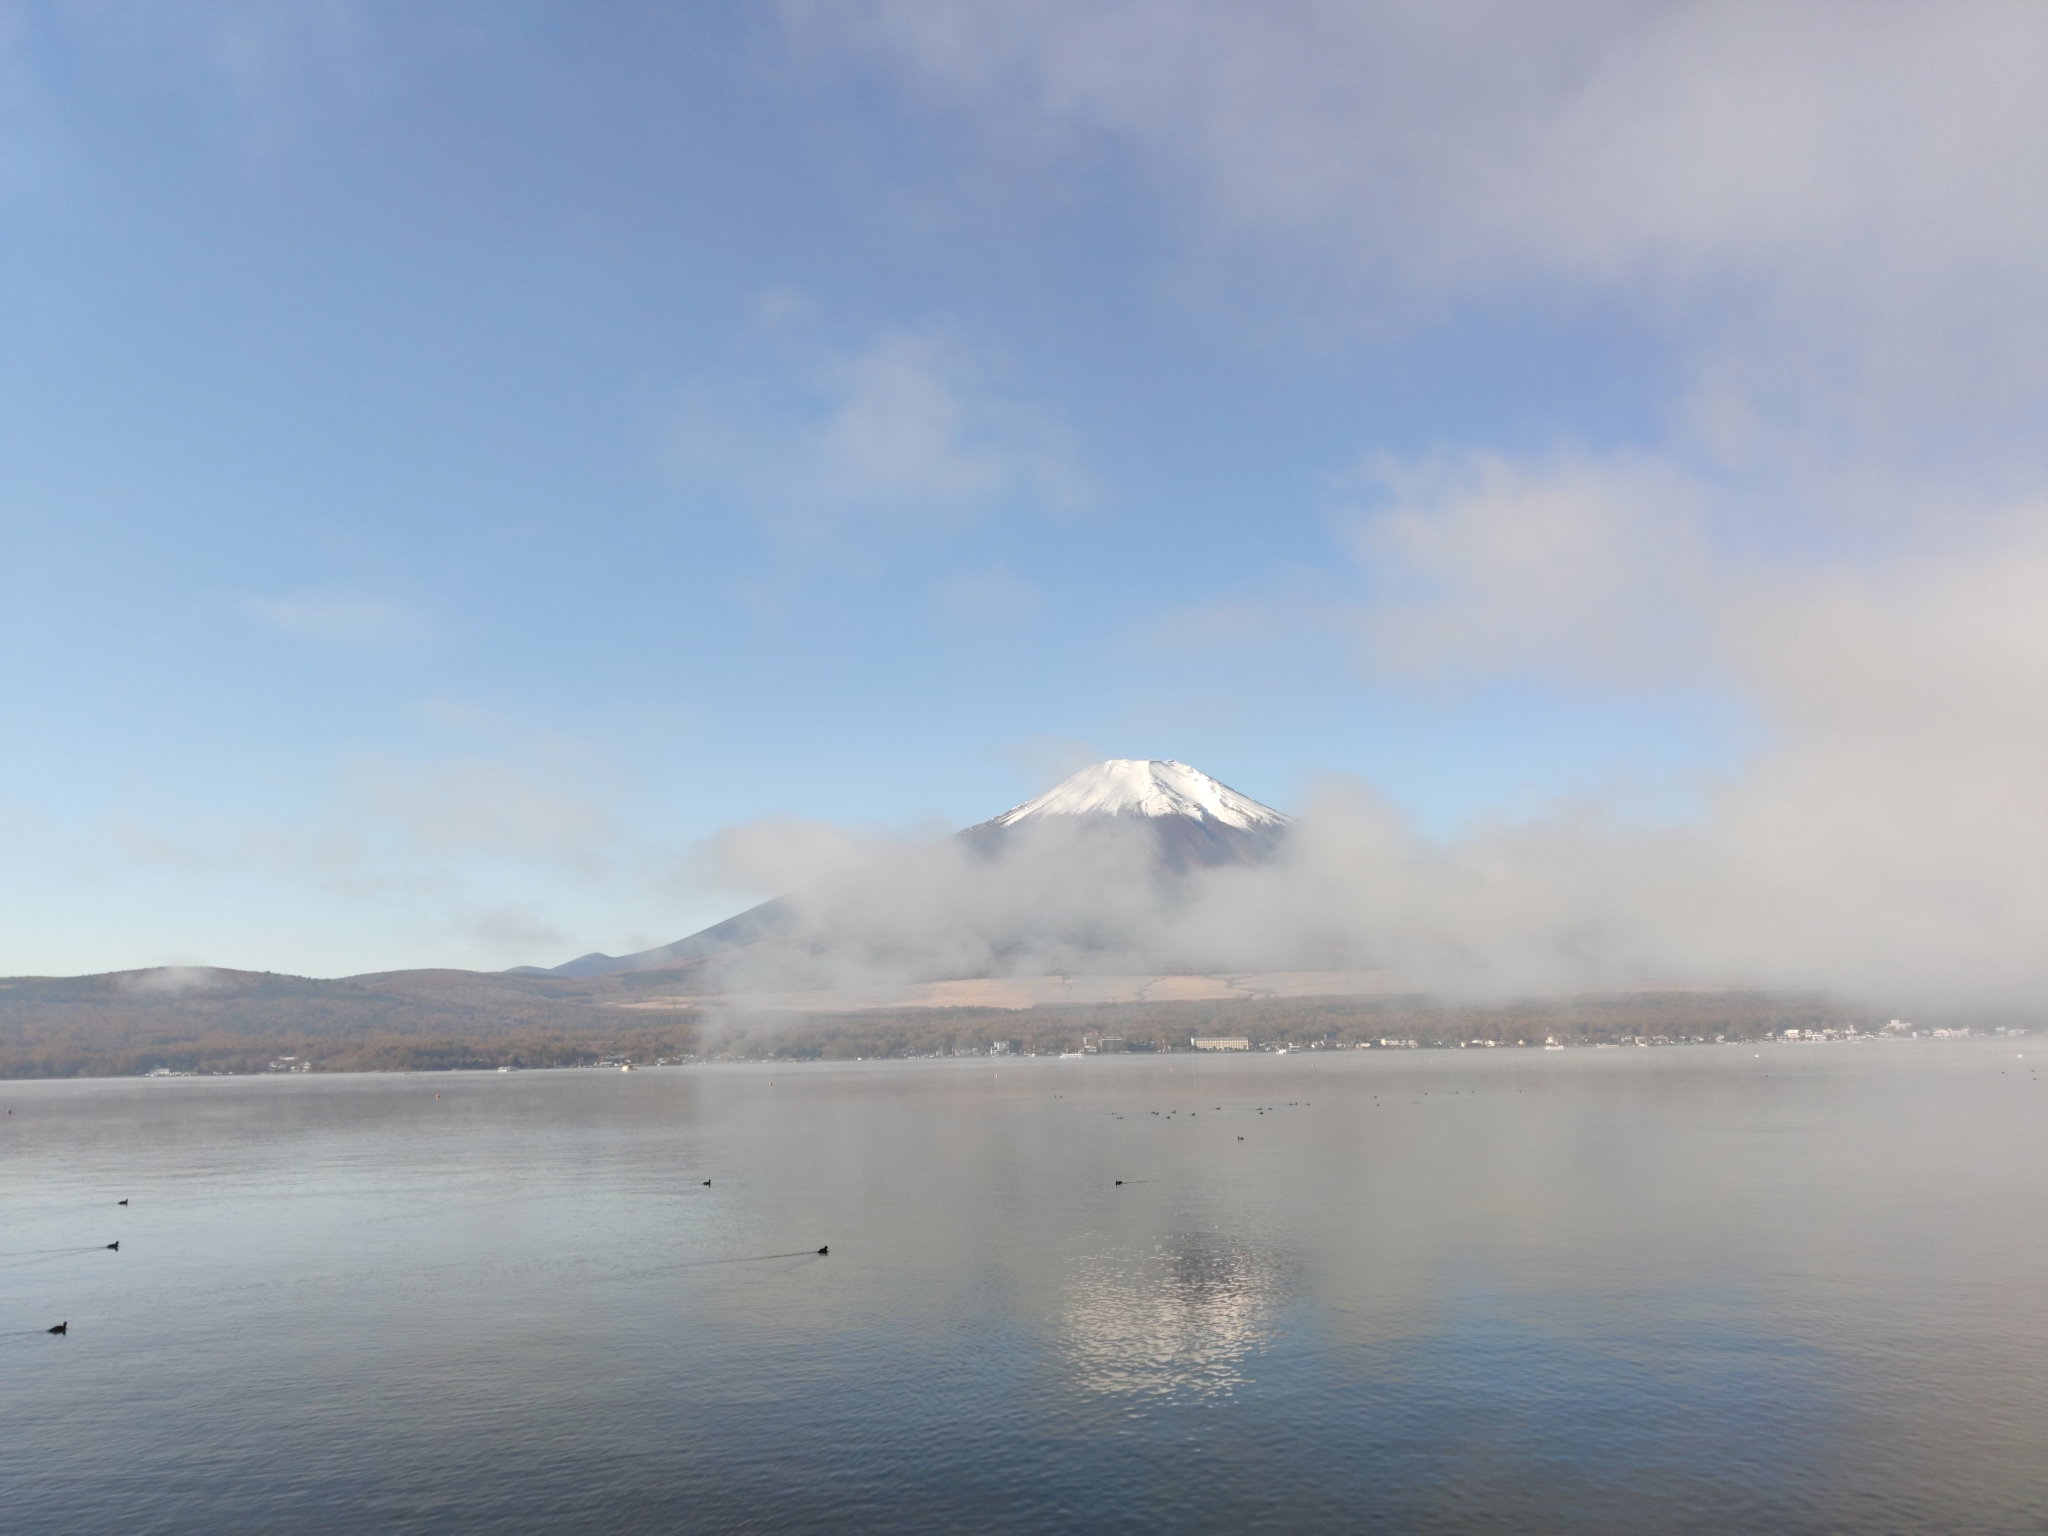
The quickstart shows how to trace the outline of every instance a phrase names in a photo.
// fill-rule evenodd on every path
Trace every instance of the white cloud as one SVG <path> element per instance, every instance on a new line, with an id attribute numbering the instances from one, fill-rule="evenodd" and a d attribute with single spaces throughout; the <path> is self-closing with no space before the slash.
<path id="1" fill-rule="evenodd" d="M 1659 837 L 1655 854 L 1633 835 L 1586 837 L 1560 822 L 1480 838 L 1526 874 L 1528 889 L 1572 892 L 1589 866 L 1606 870 L 1588 905 L 1639 960 L 1672 972 L 1857 986 L 1859 976 L 1933 994 L 2021 996 L 2048 983 L 2040 940 L 2048 925 L 2048 603 L 2048 505 L 1976 509 L 1959 519 L 1969 537 L 1760 564 L 1711 543 L 1711 496 L 1632 462 L 1511 467 L 1490 459 L 1435 503 L 1409 501 L 1366 545 L 1375 553 L 1411 562 L 1433 585 L 1422 600 L 1364 611 L 1372 654 L 1425 678 L 1435 669 L 1496 676 L 1529 666 L 1556 680 L 1717 685 L 1745 701 L 1764 727 L 1768 744 L 1713 796 L 1701 826 Z"/>
<path id="2" fill-rule="evenodd" d="M 246 607 L 251 614 L 276 628 L 299 637 L 348 646 L 373 647 L 421 638 L 426 628 L 412 612 L 388 599 L 359 593 L 304 591 L 280 597 L 247 599 Z"/>
<path id="3" fill-rule="evenodd" d="M 955 123 L 1018 185 L 1108 153 L 1184 232 L 1191 259 L 1307 329 L 1413 327 L 1469 305 L 1630 318 L 1666 340 L 1671 374 L 1655 386 L 1667 436 L 1634 452 L 1566 450 L 1538 457 L 1453 447 L 1422 461 L 1375 456 L 1337 488 L 1336 523 L 1360 578 L 1347 611 L 1213 599 L 1175 627 L 1191 643 L 1226 629 L 1239 644 L 1333 622 L 1357 637 L 1365 670 L 1384 686 L 1480 686 L 1504 677 L 1610 693 L 1712 690 L 1747 705 L 1766 743 L 1708 797 L 1698 825 L 1644 829 L 1580 804 L 1429 845 L 1367 795 L 1334 794 L 1288 870 L 1217 888 L 1182 919 L 1280 951 L 1363 946 L 1424 976 L 1586 985 L 1680 976 L 2036 1000 L 2048 984 L 2048 604 L 2038 418 L 2048 359 L 2048 9 L 2011 3 L 1473 3 L 1418 7 L 1320 1 L 1272 9 L 1211 0 L 1057 0 L 1023 9 L 903 0 L 825 5 L 788 0 L 790 35 L 820 69 L 863 58 Z"/>
<path id="4" fill-rule="evenodd" d="M 726 392 L 701 391 L 676 414 L 667 434 L 671 459 L 685 479 L 727 487 L 768 520 L 786 530 L 822 531 L 851 523 L 909 528 L 958 524 L 1006 503 L 1058 511 L 1086 497 L 1086 479 L 1065 434 L 1048 416 L 1003 395 L 984 360 L 944 330 L 893 330 L 850 350 L 799 345 L 769 386 L 737 406 Z"/>
<path id="5" fill-rule="evenodd" d="M 445 22 L 400 33 L 363 0 L 313 0 L 284 8 L 254 0 L 197 0 L 189 5 L 140 7 L 94 0 L 75 0 L 59 6 L 9 6 L 9 12 L 40 12 L 29 25 L 9 25 L 13 18 L 0 10 L 0 114 L 10 94 L 21 103 L 22 127 L 56 158 L 86 135 L 72 120 L 70 102 L 155 96 L 180 102 L 224 149 L 248 163 L 275 161 L 342 110 L 358 105 L 401 66 L 422 55 L 473 53 L 482 41 L 480 27 Z M 4 82 L 10 74 L 20 83 L 11 93 Z"/>
<path id="6" fill-rule="evenodd" d="M 929 91 L 985 115 L 994 130 L 1067 149 L 1081 133 L 1109 133 L 1178 163 L 1198 181 L 1219 217 L 1249 230 L 1309 232 L 1430 283 L 1523 276 L 1534 265 L 1600 278 L 1657 266 L 1722 269 L 1850 258 L 1857 274 L 1990 263 L 2012 269 L 2048 248 L 2048 195 L 2041 191 L 2048 89 L 2037 63 L 2048 46 L 2048 13 L 2024 3 L 1819 3 L 1795 6 L 1704 0 L 1647 7 L 1610 0 L 1532 8 L 1505 2 L 1413 7 L 1323 2 L 1257 11 L 1220 0 L 1061 0 L 1022 9 L 915 0 L 783 6 L 799 40 L 884 57 Z"/>
<path id="7" fill-rule="evenodd" d="M 692 851 L 697 884 L 754 898 L 783 892 L 793 886 L 855 870 L 871 862 L 889 843 L 870 834 L 865 836 L 834 825 L 792 817 L 774 817 L 727 827 Z"/>
<path id="8" fill-rule="evenodd" d="M 816 930 L 803 954 L 747 956 L 734 985 L 887 983 L 913 975 L 1104 968 L 1383 969 L 1408 986 L 1483 993 L 1682 984 L 1833 989 L 1887 1006 L 2036 1008 L 2048 987 L 2048 503 L 1961 508 L 1959 535 L 1758 560 L 1714 487 L 1640 454 L 1519 460 L 1476 454 L 1373 466 L 1382 504 L 1349 524 L 1367 593 L 1348 616 L 1367 670 L 1400 686 L 1454 686 L 1519 675 L 1591 689 L 1710 688 L 1744 701 L 1757 720 L 1760 744 L 1737 769 L 1705 781 L 1697 814 L 1679 823 L 1647 823 L 1589 796 L 1427 839 L 1364 784 L 1333 778 L 1306 808 L 1291 853 L 1270 870 L 1219 872 L 1182 893 L 1133 872 L 1115 838 L 1025 849 L 996 876 L 957 849 L 878 845 L 811 827 L 775 868 Z M 1261 626 L 1295 645 L 1299 604 L 1257 618 L 1234 609 L 1229 645 Z M 832 855 L 807 868 L 808 846 Z"/>
<path id="9" fill-rule="evenodd" d="M 1015 185 L 1033 166 L 1048 177 L 1108 144 L 1136 158 L 1144 186 L 1188 212 L 1193 245 L 1255 266 L 1273 303 L 1308 315 L 1400 323 L 1470 297 L 1597 294 L 1651 318 L 1679 343 L 1692 376 L 1715 381 L 1706 417 L 1850 421 L 1874 443 L 1995 419 L 2014 426 L 2010 390 L 2039 391 L 2048 367 L 2048 43 L 2048 9 L 2002 0 L 1932 6 L 1899 0 L 1789 5 L 1702 0 L 1647 6 L 1612 0 L 1533 6 L 1504 1 L 1409 7 L 1324 0 L 1276 8 L 1209 0 L 1055 0 L 1025 8 L 897 0 L 852 4 L 786 0 L 782 10 L 797 48 L 821 68 L 876 60 L 926 104 L 964 118 Z"/>
<path id="10" fill-rule="evenodd" d="M 1710 664 L 1707 619 L 1717 558 L 1709 533 L 1710 496 L 1667 465 L 1646 456 L 1570 457 L 1535 465 L 1481 452 L 1408 464 L 1382 457 L 1346 484 L 1383 503 L 1373 512 L 1343 519 L 1371 599 L 1355 616 L 1370 670 L 1392 676 L 1541 676 L 1620 686 L 1695 681 Z"/>
<path id="11" fill-rule="evenodd" d="M 833 359 L 822 375 L 835 404 L 815 436 L 816 489 L 823 498 L 844 504 L 867 502 L 967 506 L 983 501 L 1003 483 L 1010 469 L 1004 454 L 971 417 L 963 361 L 933 338 L 897 334 L 882 338 L 863 353 Z"/>
<path id="12" fill-rule="evenodd" d="M 219 971 L 209 967 L 190 965 L 164 965 L 132 973 L 119 984 L 122 991 L 142 995 L 181 995 L 212 990 L 222 985 L 227 978 Z"/>

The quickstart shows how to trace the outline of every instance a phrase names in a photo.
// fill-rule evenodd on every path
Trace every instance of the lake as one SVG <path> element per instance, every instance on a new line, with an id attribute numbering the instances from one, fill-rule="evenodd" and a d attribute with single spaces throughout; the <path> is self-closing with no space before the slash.
<path id="1" fill-rule="evenodd" d="M 1850 1044 L 692 1066 L 636 1071 L 0 1083 L 0 1524 L 27 1533 L 280 1531 L 1961 1532 L 2048 1531 L 2048 1097 L 2040 1038 Z"/>

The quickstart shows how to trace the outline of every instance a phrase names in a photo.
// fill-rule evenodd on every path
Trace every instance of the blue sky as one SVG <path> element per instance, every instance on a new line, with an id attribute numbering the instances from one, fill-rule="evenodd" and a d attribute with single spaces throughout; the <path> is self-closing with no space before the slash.
<path id="1" fill-rule="evenodd" d="M 1848 762 L 1879 826 L 1950 784 L 2007 829 L 1936 872 L 1902 849 L 1893 875 L 2033 917 L 2026 795 L 2041 647 L 2024 600 L 2041 536 L 2046 133 L 2039 13 L 2027 7 L 1468 7 L 1308 6 L 1269 21 L 1221 4 L 370 5 L 0 5 L 0 713 L 0 971 L 54 973 L 189 961 L 329 974 L 415 964 L 503 965 L 666 941 L 769 893 L 786 870 L 734 867 L 720 838 L 755 823 L 913 838 L 987 816 L 1093 756 L 1175 756 L 1296 809 L 1334 778 L 1363 780 L 1437 841 L 1590 813 L 1615 826 L 1709 823 L 1770 778 Z M 1855 623 L 1952 638 L 1958 611 L 1989 628 L 1902 691 L 1839 660 L 1880 654 Z M 1985 681 L 1983 714 L 1938 728 L 1958 755 L 1895 774 L 1966 680 Z M 2019 776 L 1961 789 L 1985 750 Z"/>

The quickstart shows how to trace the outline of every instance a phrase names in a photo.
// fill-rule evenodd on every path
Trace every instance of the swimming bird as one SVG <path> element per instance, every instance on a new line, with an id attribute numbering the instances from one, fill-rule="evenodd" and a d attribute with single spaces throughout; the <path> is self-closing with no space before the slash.
<path id="1" fill-rule="evenodd" d="M 1120 1187 L 1124 1181 L 1120 1179 L 1114 1181 L 1115 1185 Z"/>
<path id="2" fill-rule="evenodd" d="M 68 1335 L 68 1320 L 48 1329 L 47 1333 L 58 1335 Z"/>
<path id="3" fill-rule="evenodd" d="M 125 1198 L 117 1202 L 118 1205 L 125 1207 L 129 1205 L 129 1200 Z"/>
<path id="4" fill-rule="evenodd" d="M 105 1245 L 109 1251 L 118 1251 L 120 1246 L 118 1241 Z"/>
<path id="5" fill-rule="evenodd" d="M 829 1245 L 825 1245 L 816 1251 L 819 1256 L 827 1256 L 829 1253 Z"/>
<path id="6" fill-rule="evenodd" d="M 711 1187 L 713 1180 L 707 1179 L 702 1182 L 703 1187 Z"/>

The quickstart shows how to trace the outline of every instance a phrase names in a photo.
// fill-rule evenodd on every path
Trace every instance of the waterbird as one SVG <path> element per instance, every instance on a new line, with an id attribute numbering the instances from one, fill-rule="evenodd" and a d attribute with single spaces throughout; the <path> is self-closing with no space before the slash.
<path id="1" fill-rule="evenodd" d="M 827 1256 L 829 1253 L 829 1245 L 822 1246 L 816 1251 L 819 1256 Z"/>
<path id="2" fill-rule="evenodd" d="M 1125 1181 L 1118 1179 L 1114 1181 L 1116 1186 L 1121 1186 Z"/>
<path id="3" fill-rule="evenodd" d="M 118 1205 L 125 1207 L 129 1205 L 129 1200 L 124 1198 L 117 1202 Z"/>
<path id="4" fill-rule="evenodd" d="M 711 1187 L 713 1180 L 707 1179 L 702 1182 L 703 1187 Z"/>
<path id="5" fill-rule="evenodd" d="M 118 1251 L 120 1246 L 118 1241 L 106 1245 L 106 1248 L 111 1251 Z"/>
<path id="6" fill-rule="evenodd" d="M 56 1335 L 68 1335 L 68 1319 L 48 1329 L 47 1332 Z"/>

